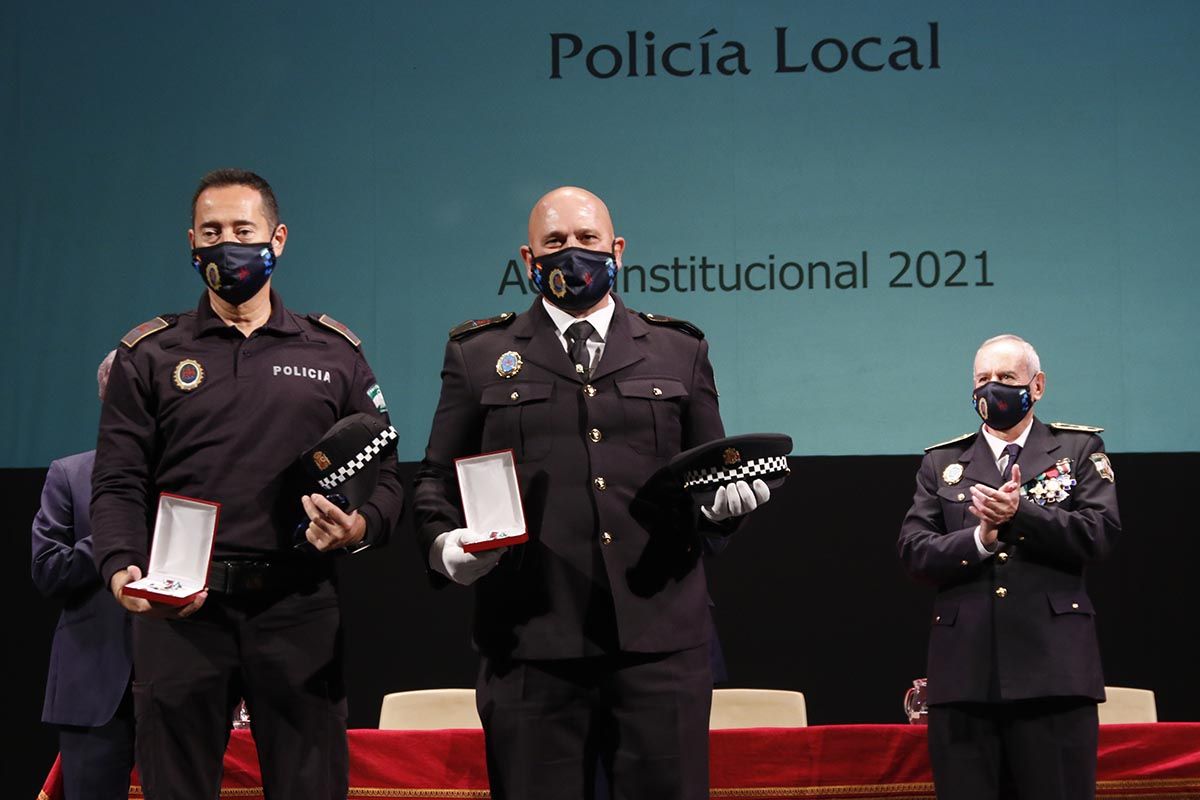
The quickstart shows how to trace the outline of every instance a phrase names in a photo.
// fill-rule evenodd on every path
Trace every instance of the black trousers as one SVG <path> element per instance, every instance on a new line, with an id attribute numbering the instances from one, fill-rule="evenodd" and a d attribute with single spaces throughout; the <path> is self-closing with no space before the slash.
<path id="1" fill-rule="evenodd" d="M 212 592 L 199 612 L 181 621 L 138 617 L 133 622 L 137 762 L 148 800 L 212 800 L 218 796 L 224 753 L 229 737 L 232 711 L 241 696 L 246 699 L 262 772 L 265 797 L 275 800 L 344 800 L 348 790 L 348 758 L 338 599 L 334 585 L 328 579 L 295 588 L 230 595 Z"/>
<path id="2" fill-rule="evenodd" d="M 490 788 L 493 800 L 593 799 L 598 768 L 605 772 L 613 800 L 698 800 L 708 797 L 708 728 L 712 686 L 708 644 L 684 651 L 661 654 L 623 653 L 592 658 L 538 661 L 483 660 L 477 684 L 477 703 L 485 735 Z"/>
<path id="3" fill-rule="evenodd" d="M 928 743 L 938 800 L 1090 800 L 1095 797 L 1098 724 L 1095 700 L 1079 698 L 1049 698 L 1005 703 L 962 703 L 931 706 L 929 710 Z"/>
<path id="4" fill-rule="evenodd" d="M 111 721 L 101 726 L 91 727 L 58 725 L 64 793 L 65 800 L 126 800 L 129 794 L 130 776 L 134 761 L 134 717 L 131 694 L 127 691 Z"/>

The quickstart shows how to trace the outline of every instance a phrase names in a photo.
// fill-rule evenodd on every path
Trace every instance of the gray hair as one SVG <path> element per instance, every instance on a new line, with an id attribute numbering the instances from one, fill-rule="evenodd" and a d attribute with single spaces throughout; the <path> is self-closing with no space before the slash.
<path id="1" fill-rule="evenodd" d="M 1024 352 L 1026 364 L 1031 379 L 1041 372 L 1040 361 L 1038 354 L 1032 345 L 1020 337 L 1013 334 L 1001 334 L 988 339 L 981 344 L 977 351 L 978 352 L 995 343 L 1004 342 L 1010 342 L 1019 346 Z"/>
<path id="2" fill-rule="evenodd" d="M 116 356 L 117 351 L 115 349 L 110 351 L 100 363 L 97 372 L 97 377 L 99 397 L 102 402 L 105 398 L 109 376 Z"/>

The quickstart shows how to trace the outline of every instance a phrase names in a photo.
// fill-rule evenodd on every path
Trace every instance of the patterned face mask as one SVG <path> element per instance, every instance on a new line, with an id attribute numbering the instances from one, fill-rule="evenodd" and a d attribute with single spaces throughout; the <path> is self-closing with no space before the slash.
<path id="1" fill-rule="evenodd" d="M 617 269 L 614 254 L 577 247 L 570 247 L 541 256 L 533 256 L 532 280 L 543 296 L 551 303 L 567 312 L 587 311 L 601 301 L 613 286 Z"/>
<path id="2" fill-rule="evenodd" d="M 1031 384 L 1016 386 L 993 381 L 974 390 L 972 397 L 972 405 L 983 421 L 994 430 L 1008 430 L 1020 422 L 1032 407 L 1034 402 L 1031 395 Z"/>
<path id="3" fill-rule="evenodd" d="M 192 249 L 192 265 L 208 287 L 224 300 L 235 305 L 245 302 L 255 295 L 263 287 L 275 268 L 277 259 L 269 242 L 250 244 L 238 242 L 224 242 L 219 244 Z"/>

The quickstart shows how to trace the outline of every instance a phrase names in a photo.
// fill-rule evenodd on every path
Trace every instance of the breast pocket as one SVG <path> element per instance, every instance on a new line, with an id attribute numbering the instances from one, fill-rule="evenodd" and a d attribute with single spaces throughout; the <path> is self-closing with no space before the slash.
<path id="1" fill-rule="evenodd" d="M 682 407 L 689 396 L 683 382 L 673 378 L 655 378 L 639 377 L 616 381 L 617 389 L 622 398 L 625 423 L 625 434 L 631 448 L 640 453 L 668 458 L 681 450 L 681 427 Z"/>
<path id="2" fill-rule="evenodd" d="M 969 510 L 971 503 L 971 496 L 968 486 L 960 484 L 952 486 L 943 486 L 938 489 L 938 495 L 940 500 L 944 520 L 948 531 L 958 530 L 978 524 L 978 520 Z"/>
<path id="3" fill-rule="evenodd" d="M 549 453 L 553 439 L 550 420 L 546 419 L 549 403 L 555 389 L 551 382 L 505 382 L 484 387 L 480 401 L 485 411 L 485 417 L 481 444 L 485 452 L 512 448 L 517 462 L 525 462 L 543 458 Z"/>

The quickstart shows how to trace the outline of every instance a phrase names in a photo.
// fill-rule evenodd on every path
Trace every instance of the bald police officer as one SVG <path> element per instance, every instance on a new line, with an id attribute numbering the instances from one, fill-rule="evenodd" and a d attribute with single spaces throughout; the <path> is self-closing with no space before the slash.
<path id="1" fill-rule="evenodd" d="M 476 585 L 474 640 L 483 657 L 477 685 L 478 708 L 484 726 L 493 798 L 573 798 L 591 796 L 596 766 L 606 771 L 616 797 L 707 798 L 708 719 L 712 687 L 708 646 L 710 624 L 699 532 L 729 533 L 735 519 L 770 498 L 762 481 L 725 485 L 698 523 L 690 505 L 675 507 L 678 497 L 658 496 L 647 484 L 674 454 L 724 435 L 707 343 L 699 329 L 685 322 L 628 310 L 612 289 L 625 245 L 600 198 L 585 190 L 566 186 L 541 197 L 529 217 L 529 241 L 520 251 L 540 295 L 525 313 L 468 322 L 452 331 L 446 350 L 441 396 L 414 492 L 419 536 L 429 568 L 452 581 Z M 530 541 L 504 553 L 467 554 L 454 458 L 507 448 L 514 449 Z"/>
<path id="2" fill-rule="evenodd" d="M 1085 589 L 1084 568 L 1109 553 L 1120 531 L 1114 473 L 1096 428 L 1059 423 L 1043 424 L 1033 413 L 1046 388 L 1037 352 L 1019 336 L 1001 335 L 984 342 L 975 356 L 973 400 L 983 423 L 981 430 L 929 448 L 917 476 L 915 497 L 900 531 L 899 553 L 911 575 L 937 587 L 928 654 L 929 748 L 939 800 L 985 800 L 1004 797 L 1025 800 L 1076 800 L 1095 796 L 1097 705 L 1105 696 L 1092 604 Z"/>
<path id="3" fill-rule="evenodd" d="M 133 615 L 137 758 L 147 797 L 211 798 L 217 795 L 232 709 L 241 696 L 248 702 L 267 795 L 291 798 L 345 798 L 348 764 L 339 611 L 331 555 L 385 542 L 399 519 L 403 497 L 393 455 L 385 461 L 378 487 L 364 506 L 347 514 L 320 495 L 303 496 L 302 480 L 288 468 L 341 417 L 360 411 L 387 418 L 383 396 L 352 332 L 327 316 L 301 316 L 285 308 L 270 279 L 288 238 L 272 189 L 260 176 L 241 170 L 219 170 L 204 176 L 193 198 L 192 263 L 207 286 L 196 310 L 154 318 L 123 337 L 102 414 L 93 482 L 92 508 L 96 564 L 114 596 Z M 160 491 L 221 503 L 207 591 L 179 610 L 122 594 L 122 587 L 146 573 L 151 523 Z M 312 556 L 294 547 L 297 522 L 308 516 L 302 536 L 320 553 Z"/>

